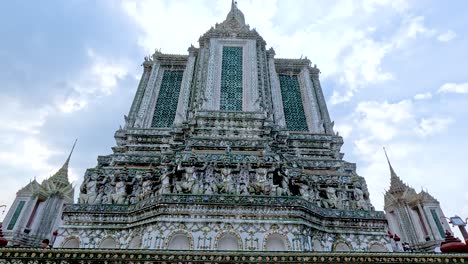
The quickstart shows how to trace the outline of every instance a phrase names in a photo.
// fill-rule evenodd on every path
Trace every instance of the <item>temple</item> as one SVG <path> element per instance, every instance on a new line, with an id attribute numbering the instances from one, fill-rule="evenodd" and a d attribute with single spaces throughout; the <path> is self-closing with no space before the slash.
<path id="1" fill-rule="evenodd" d="M 389 190 L 387 190 L 384 196 L 384 208 L 389 226 L 389 230 L 400 237 L 402 242 L 407 244 L 412 251 L 426 251 L 433 252 L 435 247 L 438 247 L 445 238 L 445 232 L 451 230 L 446 218 L 440 206 L 440 204 L 434 197 L 424 190 L 418 193 L 411 187 L 405 184 L 396 174 L 387 156 L 388 166 L 389 164 L 391 178 Z"/>
<path id="2" fill-rule="evenodd" d="M 159 51 L 144 59 L 142 76 L 124 126 L 115 133 L 116 144 L 112 154 L 98 157 L 98 165 L 86 171 L 80 190 L 79 201 L 64 208 L 62 224 L 54 247 L 71 248 L 93 248 L 271 251 L 392 251 L 384 212 L 374 210 L 370 202 L 365 179 L 357 174 L 355 164 L 343 160 L 344 153 L 339 152 L 344 141 L 334 130 L 319 80 L 320 71 L 308 58 L 294 59 L 275 58 L 274 48 L 267 49 L 265 41 L 256 30 L 247 25 L 243 14 L 234 2 L 225 20 L 211 28 L 199 38 L 199 47 L 189 46 L 187 55 L 165 54 Z"/>
<path id="3" fill-rule="evenodd" d="M 39 184 L 35 179 L 18 191 L 15 199 L 3 221 L 3 234 L 11 246 L 18 246 L 37 247 L 43 239 L 52 239 L 54 233 L 61 224 L 61 215 L 64 204 L 69 204 L 74 202 L 74 189 L 68 178 L 68 168 L 71 156 L 76 143 L 76 140 L 68 157 L 61 168 L 53 175 Z"/>

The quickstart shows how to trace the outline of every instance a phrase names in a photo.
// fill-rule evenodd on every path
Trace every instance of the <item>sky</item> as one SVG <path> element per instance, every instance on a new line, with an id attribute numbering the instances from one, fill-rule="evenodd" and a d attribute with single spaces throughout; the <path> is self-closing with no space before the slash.
<path id="1" fill-rule="evenodd" d="M 383 210 L 383 194 L 390 185 L 390 173 L 382 147 L 386 147 L 394 169 L 401 179 L 418 191 L 425 189 L 439 201 L 446 216 L 460 215 L 463 219 L 468 217 L 468 163 L 465 158 L 468 147 L 468 21 L 466 17 L 468 1 L 402 0 L 321 1 L 301 0 L 238 0 L 238 5 L 250 26 L 258 31 L 276 53 L 276 58 L 297 58 L 306 56 L 321 69 L 321 83 L 335 128 L 344 139 L 345 160 L 356 163 L 358 174 L 366 178 L 371 201 L 377 210 Z M 222 22 L 230 9 L 230 0 L 109 0 L 31 1 L 5 1 L 0 10 L 0 118 L 0 205 L 10 206 L 18 190 L 35 178 L 40 182 L 59 170 L 77 137 L 78 141 L 70 163 L 69 177 L 77 187 L 81 184 L 85 170 L 97 164 L 97 156 L 110 154 L 115 143 L 114 132 L 123 125 L 143 70 L 141 64 L 146 56 L 160 48 L 163 53 L 188 54 L 187 49 L 191 44 L 198 46 L 198 38 L 217 22 Z"/>

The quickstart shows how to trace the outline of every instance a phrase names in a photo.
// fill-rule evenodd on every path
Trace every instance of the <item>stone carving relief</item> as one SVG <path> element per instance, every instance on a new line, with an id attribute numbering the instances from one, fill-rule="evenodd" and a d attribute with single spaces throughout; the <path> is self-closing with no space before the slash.
<path id="1" fill-rule="evenodd" d="M 300 168 L 285 164 L 274 163 L 262 161 L 257 163 L 249 162 L 234 163 L 230 162 L 222 163 L 208 160 L 202 163 L 192 158 L 187 161 L 169 162 L 164 162 L 158 166 L 139 169 L 118 168 L 110 169 L 97 168 L 88 170 L 83 183 L 80 188 L 79 203 L 88 204 L 134 204 L 158 196 L 169 194 L 224 195 L 299 196 L 316 206 L 333 209 L 373 210 L 368 198 L 367 190 L 359 178 L 346 176 L 328 175 L 312 175 Z"/>

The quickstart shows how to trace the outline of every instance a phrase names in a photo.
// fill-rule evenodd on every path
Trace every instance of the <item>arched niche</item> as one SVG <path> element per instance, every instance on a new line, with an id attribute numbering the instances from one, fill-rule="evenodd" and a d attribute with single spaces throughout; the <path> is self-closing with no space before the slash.
<path id="1" fill-rule="evenodd" d="M 312 243 L 313 247 L 313 251 L 323 251 L 323 247 L 320 241 L 316 239 L 314 239 Z"/>
<path id="2" fill-rule="evenodd" d="M 64 248 L 79 248 L 80 246 L 80 242 L 78 238 L 74 237 L 70 237 L 65 240 L 61 247 Z"/>
<path id="3" fill-rule="evenodd" d="M 167 248 L 171 250 L 189 250 L 190 248 L 190 240 L 188 236 L 182 233 L 177 233 L 172 236 L 168 244 Z"/>
<path id="4" fill-rule="evenodd" d="M 100 242 L 99 248 L 106 249 L 117 249 L 118 247 L 117 242 L 114 238 L 110 237 L 108 237 L 104 239 Z"/>
<path id="5" fill-rule="evenodd" d="M 333 251 L 340 252 L 350 251 L 352 250 L 348 243 L 347 243 L 343 241 L 338 241 L 340 242 L 336 242 L 333 247 Z"/>
<path id="6" fill-rule="evenodd" d="M 241 250 L 239 240 L 235 235 L 228 233 L 226 234 L 224 234 L 218 241 L 218 249 L 221 250 Z"/>
<path id="7" fill-rule="evenodd" d="M 141 247 L 141 236 L 134 236 L 130 241 L 128 245 L 128 249 L 140 249 Z"/>
<path id="8" fill-rule="evenodd" d="M 373 243 L 369 245 L 368 251 L 371 252 L 387 252 L 387 248 L 381 244 L 379 243 Z"/>
<path id="9" fill-rule="evenodd" d="M 284 236 L 280 234 L 275 233 L 270 235 L 266 238 L 264 249 L 267 251 L 287 251 L 288 249 L 287 243 Z"/>

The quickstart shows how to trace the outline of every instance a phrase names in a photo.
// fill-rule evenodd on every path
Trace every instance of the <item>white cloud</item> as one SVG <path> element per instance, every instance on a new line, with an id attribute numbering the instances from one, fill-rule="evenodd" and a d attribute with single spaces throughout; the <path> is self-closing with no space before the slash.
<path id="1" fill-rule="evenodd" d="M 417 94 L 413 97 L 415 100 L 420 100 L 431 99 L 432 97 L 432 93 L 428 92 L 427 93 L 423 93 Z"/>
<path id="2" fill-rule="evenodd" d="M 407 17 L 401 23 L 399 28 L 386 40 L 375 40 L 372 35 L 374 30 L 360 32 L 361 38 L 350 44 L 352 52 L 347 54 L 341 64 L 342 70 L 337 70 L 336 74 L 340 76 L 339 81 L 346 89 L 343 91 L 334 90 L 330 101 L 332 105 L 348 101 L 353 97 L 356 92 L 364 86 L 390 80 L 394 78 L 393 74 L 385 71 L 382 67 L 382 62 L 387 55 L 397 50 L 405 48 L 415 39 L 419 37 L 432 37 L 437 31 L 427 28 L 424 24 L 424 17 L 418 16 L 416 17 Z"/>
<path id="3" fill-rule="evenodd" d="M 383 102 L 372 101 L 359 103 L 355 110 L 355 119 L 357 123 L 359 123 L 360 128 L 368 130 L 367 134 L 373 139 L 378 139 L 384 141 L 391 140 L 396 134 L 401 133 L 400 128 L 400 123 L 409 123 L 414 122 L 412 114 L 413 110 L 413 105 L 411 101 L 407 100 L 404 100 L 394 104 L 389 103 L 385 101 Z"/>
<path id="4" fill-rule="evenodd" d="M 335 131 L 339 132 L 339 135 L 345 138 L 349 136 L 347 135 L 350 135 L 353 129 L 354 128 L 350 125 L 344 123 L 342 124 L 336 124 L 334 128 Z"/>
<path id="5" fill-rule="evenodd" d="M 77 74 L 77 78 L 71 81 L 72 93 L 60 96 L 57 98 L 55 103 L 59 110 L 64 113 L 69 113 L 80 110 L 87 106 L 92 98 L 111 95 L 117 86 L 118 81 L 127 76 L 128 72 L 127 66 L 123 64 L 111 61 L 96 54 L 92 49 L 88 49 L 88 56 L 91 61 L 89 65 L 84 68 L 81 73 Z"/>
<path id="6" fill-rule="evenodd" d="M 464 94 L 468 93 L 468 83 L 448 83 L 444 84 L 439 88 L 438 93 L 455 93 Z"/>
<path id="7" fill-rule="evenodd" d="M 195 43 L 200 35 L 210 28 L 216 21 L 221 19 L 216 12 L 222 3 L 220 2 L 212 3 L 210 0 L 210 5 L 203 4 L 199 1 L 163 1 L 143 0 L 141 1 L 130 0 L 122 2 L 122 7 L 127 14 L 139 25 L 142 30 L 142 34 L 138 40 L 138 44 L 147 52 L 151 52 L 160 47 L 164 53 L 185 54 L 187 49 L 191 43 Z"/>
<path id="8" fill-rule="evenodd" d="M 448 117 L 433 117 L 431 118 L 424 118 L 420 121 L 419 125 L 416 129 L 417 133 L 418 133 L 422 136 L 427 136 L 439 133 L 445 131 L 450 124 L 454 121 L 452 118 Z"/>
<path id="9" fill-rule="evenodd" d="M 48 159 L 59 152 L 53 150 L 48 146 L 45 145 L 37 139 L 33 137 L 26 137 L 21 140 L 17 140 L 13 146 L 11 145 L 8 147 L 1 150 L 0 155 L 0 164 L 3 164 L 2 167 L 23 167 L 25 166 L 32 170 L 36 172 L 39 176 L 44 177 L 52 174 L 54 169 L 57 170 L 57 168 L 55 168 L 48 163 Z"/>
<path id="10" fill-rule="evenodd" d="M 401 28 L 402 30 L 400 35 L 405 36 L 409 38 L 414 38 L 418 36 L 428 36 L 428 37 L 432 36 L 437 32 L 433 29 L 428 29 L 424 24 L 424 19 L 426 19 L 422 16 L 418 16 L 416 17 L 411 17 L 404 23 L 406 26 Z M 407 38 L 403 37 L 402 37 L 403 40 Z"/>
<path id="11" fill-rule="evenodd" d="M 247 23 L 257 28 L 268 44 L 274 48 L 278 57 L 298 58 L 302 55 L 307 56 L 318 65 L 323 73 L 321 78 L 333 78 L 340 84 L 340 88 L 332 92 L 331 104 L 336 104 L 348 101 L 364 86 L 386 81 L 395 77 L 381 66 L 384 58 L 397 49 L 401 48 L 411 40 L 421 36 L 429 37 L 434 35 L 435 31 L 424 26 L 424 16 L 409 16 L 410 5 L 406 2 L 381 0 L 325 2 L 317 1 L 304 1 L 299 4 L 277 1 L 262 1 L 240 2 L 239 6 L 245 15 Z M 222 1 L 210 2 L 211 5 L 204 5 L 197 1 L 187 1 L 182 4 L 175 1 L 142 1 L 128 0 L 123 2 L 122 8 L 143 30 L 138 42 L 148 53 L 157 48 L 162 48 L 162 52 L 186 54 L 187 47 L 216 22 L 222 22 L 229 9 L 229 3 Z M 384 18 L 396 21 L 397 26 L 381 38 L 381 25 L 374 23 Z M 169 27 L 166 21 L 172 21 Z M 262 16 L 257 14 L 262 9 Z M 176 16 L 182 19 L 173 20 Z"/>
<path id="12" fill-rule="evenodd" d="M 27 184 L 29 179 L 36 177 L 39 182 L 57 171 L 62 166 L 51 161 L 54 157 L 65 153 L 42 141 L 48 136 L 41 133 L 49 120 L 63 113 L 68 113 L 80 110 L 92 102 L 97 97 L 107 96 L 113 93 L 118 85 L 118 81 L 124 78 L 128 73 L 125 64 L 115 62 L 98 55 L 90 49 L 88 53 L 89 63 L 63 86 L 66 88 L 58 92 L 47 101 L 36 102 L 35 106 L 28 103 L 31 98 L 25 101 L 18 97 L 11 97 L 4 95 L 0 95 L 0 122 L 3 126 L 0 126 L 0 154 L 0 178 L 3 184 L 11 190 L 2 194 L 1 202 L 9 205 L 14 200 L 15 192 Z M 76 175 L 75 169 L 69 168 L 70 181 L 75 181 L 83 176 Z"/>
<path id="13" fill-rule="evenodd" d="M 51 109 L 47 106 L 38 108 L 31 108 L 26 105 L 18 99 L 0 95 L 0 112 L 2 113 L 0 116 L 0 124 L 3 124 L 0 127 L 0 133 L 9 132 L 20 133 L 37 134 L 39 129 L 44 123 Z"/>
<path id="14" fill-rule="evenodd" d="M 450 41 L 456 37 L 456 33 L 454 31 L 450 30 L 447 31 L 441 34 L 437 37 L 438 40 L 442 42 L 446 42 Z"/>
<path id="15" fill-rule="evenodd" d="M 442 208 L 447 215 L 460 211 L 465 213 L 468 208 L 460 208 L 461 201 L 466 201 L 466 197 L 461 198 L 458 193 L 463 193 L 463 188 L 450 183 L 460 182 L 466 185 L 467 180 L 457 173 L 461 168 L 452 165 L 462 162 L 463 158 L 454 149 L 468 147 L 465 143 L 455 139 L 451 141 L 450 131 L 450 125 L 455 121 L 455 117 L 439 115 L 446 112 L 448 105 L 437 100 L 414 102 L 416 101 L 408 99 L 395 102 L 381 101 L 365 101 L 358 104 L 352 113 L 337 121 L 338 127 L 353 127 L 344 139 L 346 147 L 346 142 L 353 142 L 346 153 L 352 152 L 353 157 L 346 160 L 356 162 L 358 173 L 366 178 L 371 196 L 371 201 L 378 211 L 383 209 L 383 193 L 390 185 L 390 172 L 382 149 L 385 145 L 393 166 L 399 176 L 412 187 L 418 189 L 422 186 L 430 191 L 441 203 Z M 454 195 L 460 202 L 456 204 L 448 203 L 453 198 L 445 195 L 447 190 L 455 188 Z M 445 175 L 448 184 L 440 185 L 440 175 Z M 428 98 L 428 94 L 420 94 L 417 98 Z M 429 145 L 428 137 L 431 137 Z"/>
<path id="16" fill-rule="evenodd" d="M 0 122 L 2 125 L 0 128 L 0 159 L 0 166 L 5 170 L 16 167 L 31 169 L 40 174 L 50 171 L 51 167 L 48 160 L 55 152 L 38 140 L 37 137 L 42 127 L 46 121 L 49 115 L 53 112 L 53 108 L 47 105 L 37 108 L 32 107 L 16 98 L 0 96 L 0 111 L 3 113 L 0 116 Z"/>

